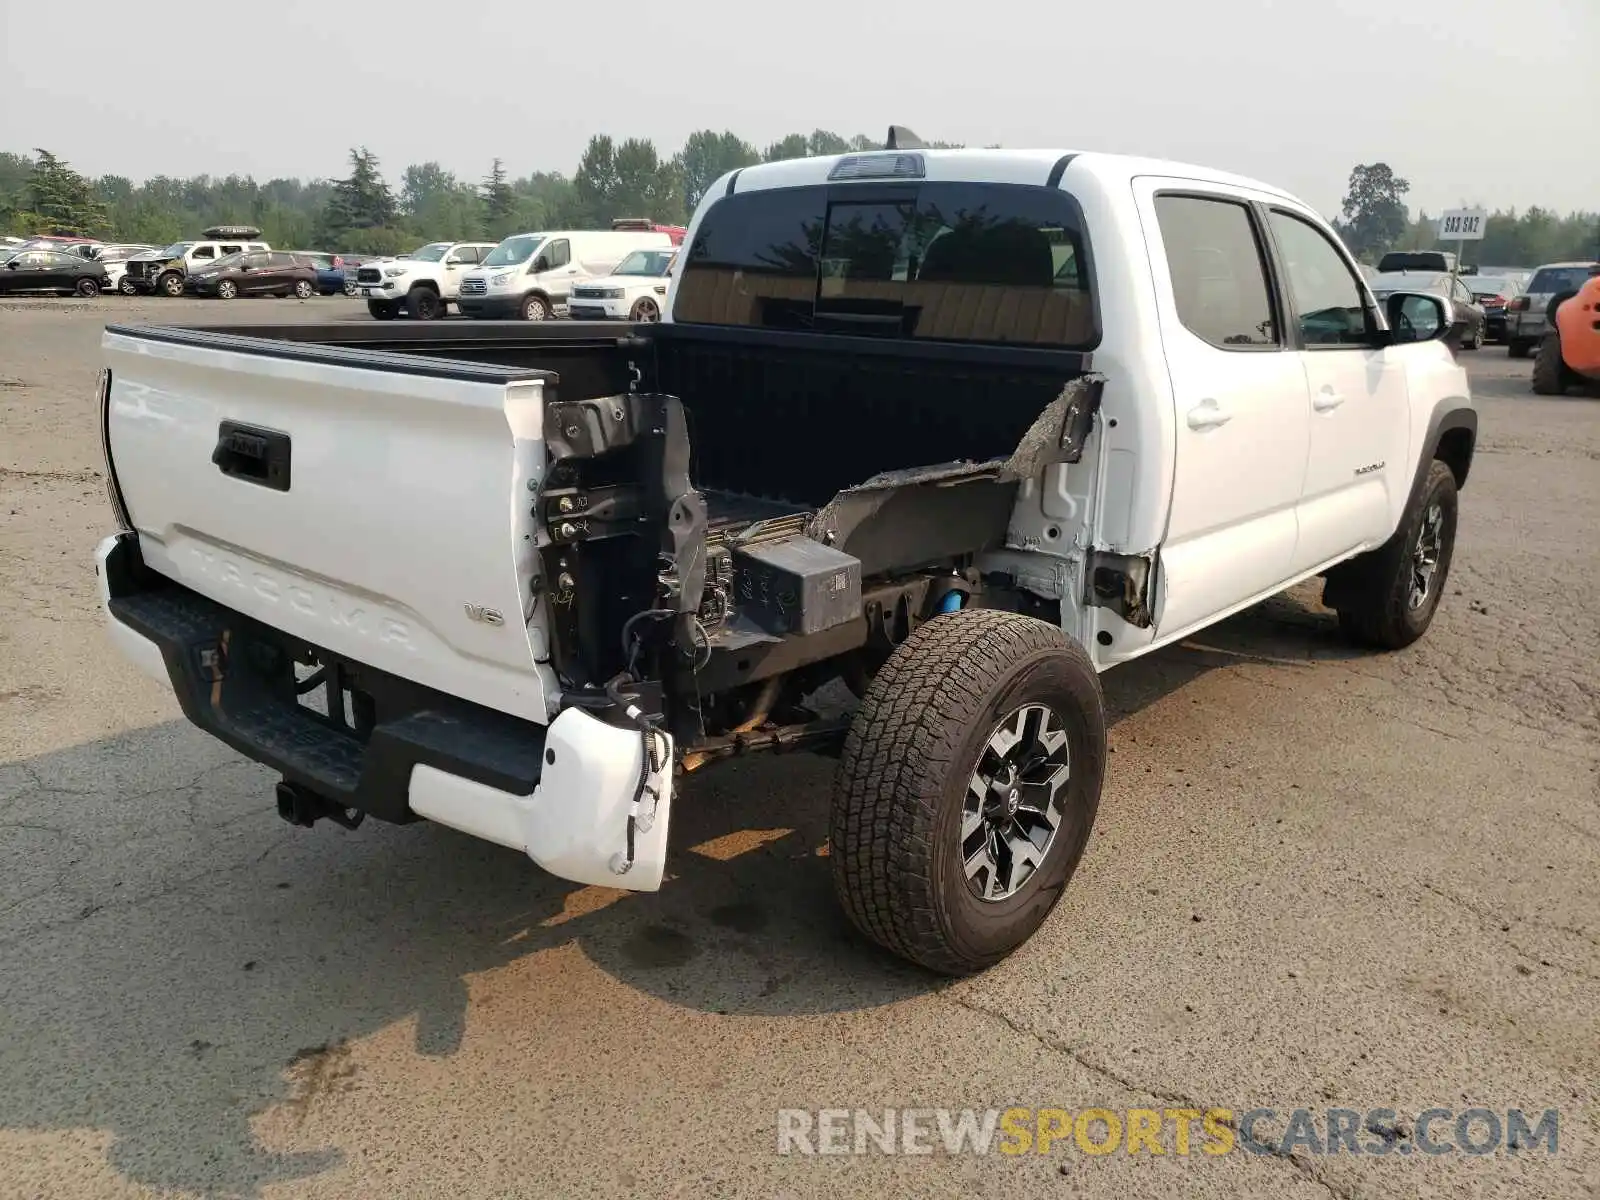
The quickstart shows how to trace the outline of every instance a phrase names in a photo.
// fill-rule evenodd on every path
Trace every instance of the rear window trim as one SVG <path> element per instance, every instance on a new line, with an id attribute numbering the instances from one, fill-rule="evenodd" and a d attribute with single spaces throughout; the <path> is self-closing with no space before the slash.
<path id="1" fill-rule="evenodd" d="M 1093 243 L 1082 205 L 1070 191 L 1050 184 L 997 182 L 956 179 L 903 181 L 870 179 L 857 182 L 833 181 L 733 192 L 731 186 L 723 196 L 715 198 L 700 216 L 693 234 L 697 238 L 719 206 L 735 196 L 744 201 L 760 195 L 815 191 L 823 197 L 824 215 L 831 205 L 842 202 L 857 204 L 914 202 L 925 188 L 946 185 L 991 188 L 1015 193 L 1052 194 L 1060 198 L 1074 223 L 1082 254 L 1081 278 L 1088 291 L 1091 337 L 1081 345 L 1076 345 L 923 337 L 899 337 L 811 331 L 777 331 L 760 326 L 725 325 L 680 321 L 674 313 L 674 322 L 695 329 L 725 329 L 762 332 L 798 332 L 811 337 L 844 337 L 852 343 L 883 342 L 892 347 L 919 347 L 932 345 L 1015 349 L 1082 356 L 1084 360 L 1103 344 L 1104 334 Z M 680 282 L 690 269 L 692 237 L 682 245 L 682 263 L 674 269 Z"/>

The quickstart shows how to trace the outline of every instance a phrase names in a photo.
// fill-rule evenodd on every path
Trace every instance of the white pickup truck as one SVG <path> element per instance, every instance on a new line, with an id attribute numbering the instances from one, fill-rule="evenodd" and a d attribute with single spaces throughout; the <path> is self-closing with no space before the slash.
<path id="1" fill-rule="evenodd" d="M 378 320 L 391 320 L 402 314 L 415 320 L 433 320 L 445 316 L 450 303 L 458 301 L 462 278 L 472 270 L 494 249 L 495 243 L 457 242 L 437 242 L 424 245 L 404 257 L 358 267 L 356 274 L 356 285 L 359 295 L 366 300 L 370 314 Z"/>
<path id="2" fill-rule="evenodd" d="M 802 749 L 838 755 L 829 857 L 842 906 L 868 938 L 935 971 L 965 974 L 998 961 L 1031 935 L 1055 905 L 1086 848 L 1108 761 L 1099 674 L 1314 576 L 1352 639 L 1395 650 L 1424 634 L 1444 593 L 1478 422 L 1450 342 L 1462 329 L 1445 297 L 1395 294 L 1380 307 L 1331 228 L 1308 205 L 1269 185 L 1193 166 L 1088 152 L 926 149 L 893 136 L 894 149 L 749 167 L 718 180 L 695 215 L 660 323 L 106 329 L 101 409 L 117 532 L 97 548 L 98 586 L 119 647 L 173 689 L 191 721 L 279 774 L 279 811 L 291 822 L 430 819 L 520 850 L 558 877 L 649 892 L 662 884 L 671 811 L 683 777 L 736 754 Z M 862 698 L 850 717 L 819 716 L 806 697 L 840 678 Z"/>

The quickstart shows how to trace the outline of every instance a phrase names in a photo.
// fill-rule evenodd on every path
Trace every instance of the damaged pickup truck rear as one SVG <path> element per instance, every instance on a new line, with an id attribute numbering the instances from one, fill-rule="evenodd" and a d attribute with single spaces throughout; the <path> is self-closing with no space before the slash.
<path id="1" fill-rule="evenodd" d="M 1447 299 L 1398 293 L 1379 308 L 1338 238 L 1310 208 L 1269 185 L 1178 164 L 1091 153 L 932 150 L 896 135 L 887 150 L 750 167 L 718 180 L 696 212 L 659 324 L 487 323 L 106 329 L 101 421 L 118 531 L 98 547 L 100 594 L 119 648 L 171 687 L 192 722 L 281 775 L 279 812 L 293 823 L 432 820 L 520 850 L 569 880 L 652 892 L 663 883 L 673 804 L 693 803 L 692 775 L 734 755 L 799 749 L 838 756 L 828 854 L 842 905 L 863 933 L 890 950 L 946 974 L 978 971 L 1011 953 L 1045 921 L 1085 852 L 1106 772 L 1106 728 L 1098 675 L 1315 575 L 1350 637 L 1395 650 L 1423 635 L 1443 594 L 1477 421 L 1448 340 L 1461 331 Z M 842 681 L 860 701 L 842 718 L 814 698 Z"/>

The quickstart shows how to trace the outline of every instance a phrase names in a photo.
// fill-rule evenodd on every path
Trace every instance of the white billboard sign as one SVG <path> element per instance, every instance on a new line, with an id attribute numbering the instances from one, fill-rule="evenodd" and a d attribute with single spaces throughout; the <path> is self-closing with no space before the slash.
<path id="1" fill-rule="evenodd" d="M 1485 237 L 1486 213 L 1481 209 L 1448 209 L 1441 215 L 1439 223 L 1439 235 L 1442 240 L 1454 240 L 1458 241 L 1481 240 Z"/>

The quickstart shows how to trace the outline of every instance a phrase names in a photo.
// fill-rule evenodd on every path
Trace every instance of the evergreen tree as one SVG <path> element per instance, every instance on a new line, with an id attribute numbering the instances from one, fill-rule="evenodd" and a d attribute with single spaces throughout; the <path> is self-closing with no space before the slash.
<path id="1" fill-rule="evenodd" d="M 392 229 L 397 215 L 397 205 L 391 189 L 380 173 L 377 156 L 362 147 L 350 151 L 351 175 L 335 184 L 324 209 L 320 229 L 323 240 L 331 245 L 354 250 L 369 249 L 373 252 L 382 252 L 400 236 Z"/>
<path id="2" fill-rule="evenodd" d="M 102 232 L 108 224 L 106 207 L 88 181 L 64 162 L 47 150 L 36 148 L 36 158 L 25 192 L 27 211 L 23 219 L 37 231 L 60 235 L 87 236 Z"/>
<path id="3" fill-rule="evenodd" d="M 500 159 L 494 158 L 491 173 L 483 182 L 480 189 L 483 205 L 485 226 L 489 237 L 497 240 L 502 239 L 513 232 L 517 214 L 517 199 Z"/>

